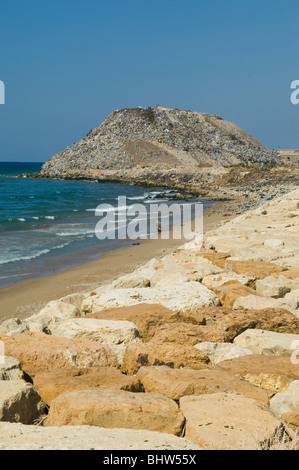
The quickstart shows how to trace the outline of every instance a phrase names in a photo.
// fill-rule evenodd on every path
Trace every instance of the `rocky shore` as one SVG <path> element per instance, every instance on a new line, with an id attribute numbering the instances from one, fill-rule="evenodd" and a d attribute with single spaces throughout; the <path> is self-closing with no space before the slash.
<path id="1" fill-rule="evenodd" d="M 47 304 L 42 310 L 24 319 L 13 318 L 0 324 L 0 344 L 3 348 L 0 366 L 0 449 L 214 449 L 297 449 L 299 420 L 299 367 L 297 357 L 299 335 L 299 188 L 287 193 L 287 186 L 281 186 L 281 195 L 265 193 L 264 204 L 246 211 L 229 221 L 165 255 L 158 256 L 132 272 L 85 293 L 72 294 Z"/>

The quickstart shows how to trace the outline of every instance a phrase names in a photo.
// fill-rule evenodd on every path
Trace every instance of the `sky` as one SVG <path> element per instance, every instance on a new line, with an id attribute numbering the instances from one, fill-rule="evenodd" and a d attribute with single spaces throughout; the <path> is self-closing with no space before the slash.
<path id="1" fill-rule="evenodd" d="M 160 106 L 221 115 L 224 119 L 234 122 L 270 149 L 287 148 L 299 148 L 299 106 L 291 103 L 291 81 L 299 80 L 298 39 L 298 26 L 299 12 L 297 0 L 206 1 L 194 0 L 50 0 L 0 0 L 0 79 L 5 85 L 5 104 L 0 104 L 0 161 L 44 161 L 85 136 L 90 129 L 99 125 L 115 109 L 140 106 Z"/>

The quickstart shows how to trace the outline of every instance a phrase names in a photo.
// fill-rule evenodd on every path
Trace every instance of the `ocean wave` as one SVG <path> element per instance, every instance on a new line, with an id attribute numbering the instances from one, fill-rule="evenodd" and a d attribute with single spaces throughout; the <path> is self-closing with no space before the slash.
<path id="1" fill-rule="evenodd" d="M 9 263 L 21 261 L 25 261 L 37 258 L 54 250 L 63 248 L 68 245 L 69 245 L 70 242 L 69 242 L 54 247 L 49 249 L 45 249 L 34 252 L 32 254 L 25 256 L 19 255 L 21 256 L 16 256 L 11 258 L 1 259 L 0 257 L 0 265 L 8 264 Z"/>

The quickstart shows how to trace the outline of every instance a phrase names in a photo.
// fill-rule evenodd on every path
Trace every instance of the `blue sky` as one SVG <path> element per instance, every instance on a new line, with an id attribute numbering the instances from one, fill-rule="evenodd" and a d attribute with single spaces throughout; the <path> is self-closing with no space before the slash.
<path id="1" fill-rule="evenodd" d="M 237 124 L 269 148 L 299 148 L 299 107 L 290 103 L 291 81 L 299 79 L 298 54 L 298 1 L 252 1 L 148 0 L 84 0 L 0 0 L 0 78 L 6 85 L 6 105 L 0 105 L 0 161 L 44 161 L 81 138 L 93 127 L 97 126 L 116 108 L 157 105 L 217 114 Z"/>

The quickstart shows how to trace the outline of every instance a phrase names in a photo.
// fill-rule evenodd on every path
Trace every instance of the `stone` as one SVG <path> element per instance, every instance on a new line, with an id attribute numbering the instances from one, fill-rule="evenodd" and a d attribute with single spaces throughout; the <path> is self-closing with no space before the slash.
<path id="1" fill-rule="evenodd" d="M 226 333 L 219 330 L 217 327 L 200 325 L 195 325 L 191 323 L 177 322 L 179 323 L 167 323 L 156 328 L 156 332 L 151 341 L 161 343 L 175 343 L 183 345 L 194 346 L 200 342 L 210 341 L 219 342 L 224 342 L 226 338 Z"/>
<path id="2" fill-rule="evenodd" d="M 82 304 L 82 309 L 85 314 L 90 313 L 109 308 L 116 307 L 121 307 L 145 303 L 149 303 L 154 304 L 158 303 L 171 310 L 187 312 L 200 307 L 219 305 L 219 301 L 217 297 L 214 293 L 198 282 L 193 281 L 184 283 L 177 285 L 169 285 L 165 287 L 158 288 L 154 287 L 149 288 L 119 289 L 103 288 L 94 295 L 86 297 Z"/>
<path id="3" fill-rule="evenodd" d="M 287 294 L 293 290 L 299 289 L 299 279 L 295 280 L 289 279 L 283 275 L 277 277 L 269 276 L 263 279 L 256 281 L 256 292 L 260 295 L 267 297 L 283 298 Z M 296 298 L 298 301 L 299 297 Z"/>
<path id="4" fill-rule="evenodd" d="M 13 336 L 16 334 L 18 334 L 29 331 L 29 328 L 28 323 L 18 318 L 12 318 L 3 322 L 0 326 L 0 335 L 6 335 Z"/>
<path id="5" fill-rule="evenodd" d="M 4 342 L 6 354 L 16 358 L 20 361 L 22 370 L 32 378 L 39 371 L 76 367 L 110 366 L 114 367 L 118 367 L 118 361 L 116 356 L 107 345 L 94 341 L 63 338 L 59 338 L 44 334 L 28 333 L 24 333 L 13 337 L 5 336 L 0 336 L 0 341 Z"/>
<path id="6" fill-rule="evenodd" d="M 279 248 L 283 247 L 285 245 L 283 241 L 279 239 L 266 239 L 263 244 L 267 247 L 276 249 Z"/>
<path id="7" fill-rule="evenodd" d="M 288 269 L 283 271 L 283 276 L 289 279 L 295 280 L 299 278 L 299 268 L 295 267 L 294 268 Z M 280 273 L 277 273 L 273 274 L 273 277 L 278 277 L 282 274 Z"/>
<path id="8" fill-rule="evenodd" d="M 191 395 L 213 394 L 222 391 L 231 391 L 236 392 L 253 399 L 265 405 L 269 405 L 269 400 L 273 393 L 255 386 L 228 373 L 214 369 L 204 369 L 200 370 L 184 369 L 172 369 L 166 366 L 154 366 L 150 367 L 141 367 L 135 377 L 140 381 L 144 388 L 145 392 L 163 394 L 176 401 L 178 401 L 182 396 Z"/>
<path id="9" fill-rule="evenodd" d="M 236 281 L 243 285 L 248 285 L 252 278 L 243 274 L 239 274 L 235 273 L 232 271 L 225 271 L 218 274 L 210 275 L 203 278 L 202 283 L 203 284 L 210 289 L 212 289 L 221 286 L 227 282 L 234 281 Z"/>
<path id="10" fill-rule="evenodd" d="M 220 307 L 206 308 L 195 310 L 189 314 L 189 321 L 197 324 L 215 327 L 221 332 L 225 332 L 225 342 L 231 342 L 233 339 L 244 331 L 250 328 L 262 329 L 282 333 L 288 333 L 299 334 L 299 319 L 286 310 L 278 309 L 245 310 L 236 310 Z"/>
<path id="11" fill-rule="evenodd" d="M 101 428 L 97 426 L 69 426 L 49 427 L 17 424 L 0 422 L 0 450 L 97 450 L 107 451 L 112 450 L 120 451 L 121 450 L 131 451 L 140 450 L 161 450 L 165 451 L 170 450 L 202 450 L 197 444 L 189 440 L 175 436 L 173 434 L 150 431 L 146 430 L 124 429 L 113 429 Z"/>
<path id="12" fill-rule="evenodd" d="M 240 297 L 233 303 L 233 308 L 237 310 L 246 310 L 271 309 L 283 309 L 287 310 L 295 315 L 299 318 L 299 302 L 298 300 L 279 298 L 264 297 L 256 295 L 249 295 L 245 297 Z"/>
<path id="13" fill-rule="evenodd" d="M 51 327 L 51 332 L 53 336 L 59 337 L 83 339 L 94 341 L 98 341 L 107 344 L 116 355 L 120 364 L 121 364 L 126 347 L 130 343 L 142 342 L 140 341 L 138 328 L 132 322 L 124 321 L 106 320 L 91 318 L 74 318 L 60 322 L 57 326 Z"/>
<path id="14" fill-rule="evenodd" d="M 51 325 L 66 319 L 75 317 L 80 315 L 80 310 L 77 305 L 77 302 L 71 303 L 71 299 L 66 299 L 66 301 L 62 300 L 57 300 L 49 302 L 44 308 L 37 313 L 27 318 L 26 321 L 29 325 L 30 332 L 31 330 L 30 325 L 40 323 L 42 330 L 46 332 L 47 328 Z M 36 326 L 32 327 L 36 330 Z"/>
<path id="15" fill-rule="evenodd" d="M 286 294 L 284 298 L 287 300 L 297 300 L 298 302 L 299 296 L 299 289 L 296 289 Z"/>
<path id="16" fill-rule="evenodd" d="M 271 398 L 270 403 L 270 408 L 276 415 L 280 417 L 286 413 L 293 412 L 299 412 L 299 380 L 294 380 L 285 391 L 278 393 Z"/>
<path id="17" fill-rule="evenodd" d="M 85 317 L 89 318 L 93 318 L 109 320 L 126 321 L 132 322 L 138 327 L 140 338 L 144 341 L 149 341 L 154 335 L 157 327 L 166 323 L 171 323 L 184 321 L 185 317 L 181 312 L 175 312 L 166 308 L 159 304 L 141 304 L 136 305 L 107 309 L 89 314 Z"/>
<path id="18" fill-rule="evenodd" d="M 50 406 L 51 402 L 59 395 L 63 393 L 82 390 L 103 390 L 107 389 L 114 390 L 123 390 L 133 392 L 141 392 L 141 385 L 138 379 L 134 376 L 126 376 L 116 369 L 111 367 L 92 367 L 77 369 L 79 368 L 53 370 L 40 372 L 35 375 L 33 384 L 43 401 Z"/>
<path id="19" fill-rule="evenodd" d="M 215 293 L 218 297 L 222 306 L 226 308 L 232 308 L 236 300 L 240 297 L 244 297 L 250 295 L 254 295 L 255 291 L 247 286 L 237 281 L 228 281 L 221 285 L 217 286 L 211 288 Z"/>
<path id="20" fill-rule="evenodd" d="M 270 331 L 255 329 L 248 329 L 235 338 L 234 342 L 237 346 L 251 350 L 253 354 L 261 354 L 267 356 L 291 356 L 299 343 L 299 335 L 283 333 L 279 333 Z"/>
<path id="21" fill-rule="evenodd" d="M 21 367 L 20 362 L 16 359 L 12 357 L 8 356 L 3 356 L 1 361 L 0 362 L 0 380 L 18 380 L 23 379 L 23 372 L 21 371 Z"/>
<path id="22" fill-rule="evenodd" d="M 274 393 L 281 392 L 287 389 L 291 382 L 295 380 L 299 380 L 299 368 L 298 364 L 292 362 L 289 357 L 271 356 L 266 356 L 253 354 L 251 355 L 235 358 L 221 362 L 216 365 L 215 370 L 226 372 L 252 384 L 274 392 Z"/>
<path id="23" fill-rule="evenodd" d="M 33 424 L 34 421 L 40 419 L 45 410 L 45 406 L 38 394 L 32 385 L 24 380 L 0 380 L 0 421 L 17 422 L 25 424 Z"/>
<path id="24" fill-rule="evenodd" d="M 165 432 L 180 436 L 184 425 L 184 418 L 177 404 L 172 400 L 162 395 L 111 390 L 95 391 L 97 390 L 89 390 L 61 394 L 56 399 L 52 401 L 46 425 L 48 426 L 81 425 L 97 426 L 107 428 L 118 428 L 145 429 L 151 431 Z"/>
<path id="25" fill-rule="evenodd" d="M 115 288 L 129 288 L 146 287 L 150 287 L 151 283 L 149 279 L 146 278 L 133 273 L 131 274 L 125 275 L 120 277 L 112 282 L 112 287 Z"/>
<path id="26" fill-rule="evenodd" d="M 296 436 L 298 436 L 299 426 L 299 409 L 298 411 L 288 412 L 287 412 L 283 414 L 282 413 L 281 420 L 286 423 L 286 425 L 294 431 Z"/>
<path id="27" fill-rule="evenodd" d="M 122 372 L 134 376 L 141 366 L 147 366 L 156 365 L 160 366 L 165 365 L 171 368 L 181 368 L 185 367 L 198 370 L 211 367 L 211 362 L 207 355 L 191 346 L 187 346 L 173 343 L 166 343 L 148 342 L 150 343 L 138 344 L 129 344 L 126 350 L 121 368 Z"/>
<path id="28" fill-rule="evenodd" d="M 186 428 L 185 437 L 193 440 L 199 444 L 203 449 L 210 450 L 265 450 L 271 448 L 271 444 L 283 438 L 283 427 L 279 419 L 274 416 L 271 412 L 252 399 L 243 396 L 235 393 L 226 393 L 222 392 L 209 395 L 195 396 L 185 396 L 180 399 L 180 407 L 186 419 Z"/>
<path id="29" fill-rule="evenodd" d="M 286 268 L 277 265 L 273 263 L 267 263 L 255 261 L 244 261 L 228 259 L 226 261 L 226 269 L 229 269 L 239 274 L 243 274 L 247 275 L 256 279 L 261 279 L 271 275 L 275 273 L 280 273 L 287 270 Z"/>
<path id="30" fill-rule="evenodd" d="M 206 354 L 210 359 L 213 365 L 213 366 L 220 362 L 237 357 L 240 357 L 248 355 L 253 353 L 248 349 L 243 349 L 231 343 L 203 342 L 193 346 Z"/>
<path id="31" fill-rule="evenodd" d="M 199 253 L 202 257 L 207 259 L 209 260 L 215 265 L 223 269 L 225 269 L 226 263 L 226 259 L 231 255 L 228 253 L 215 252 L 214 250 L 208 251 L 207 249 L 207 252 L 203 252 Z"/>

